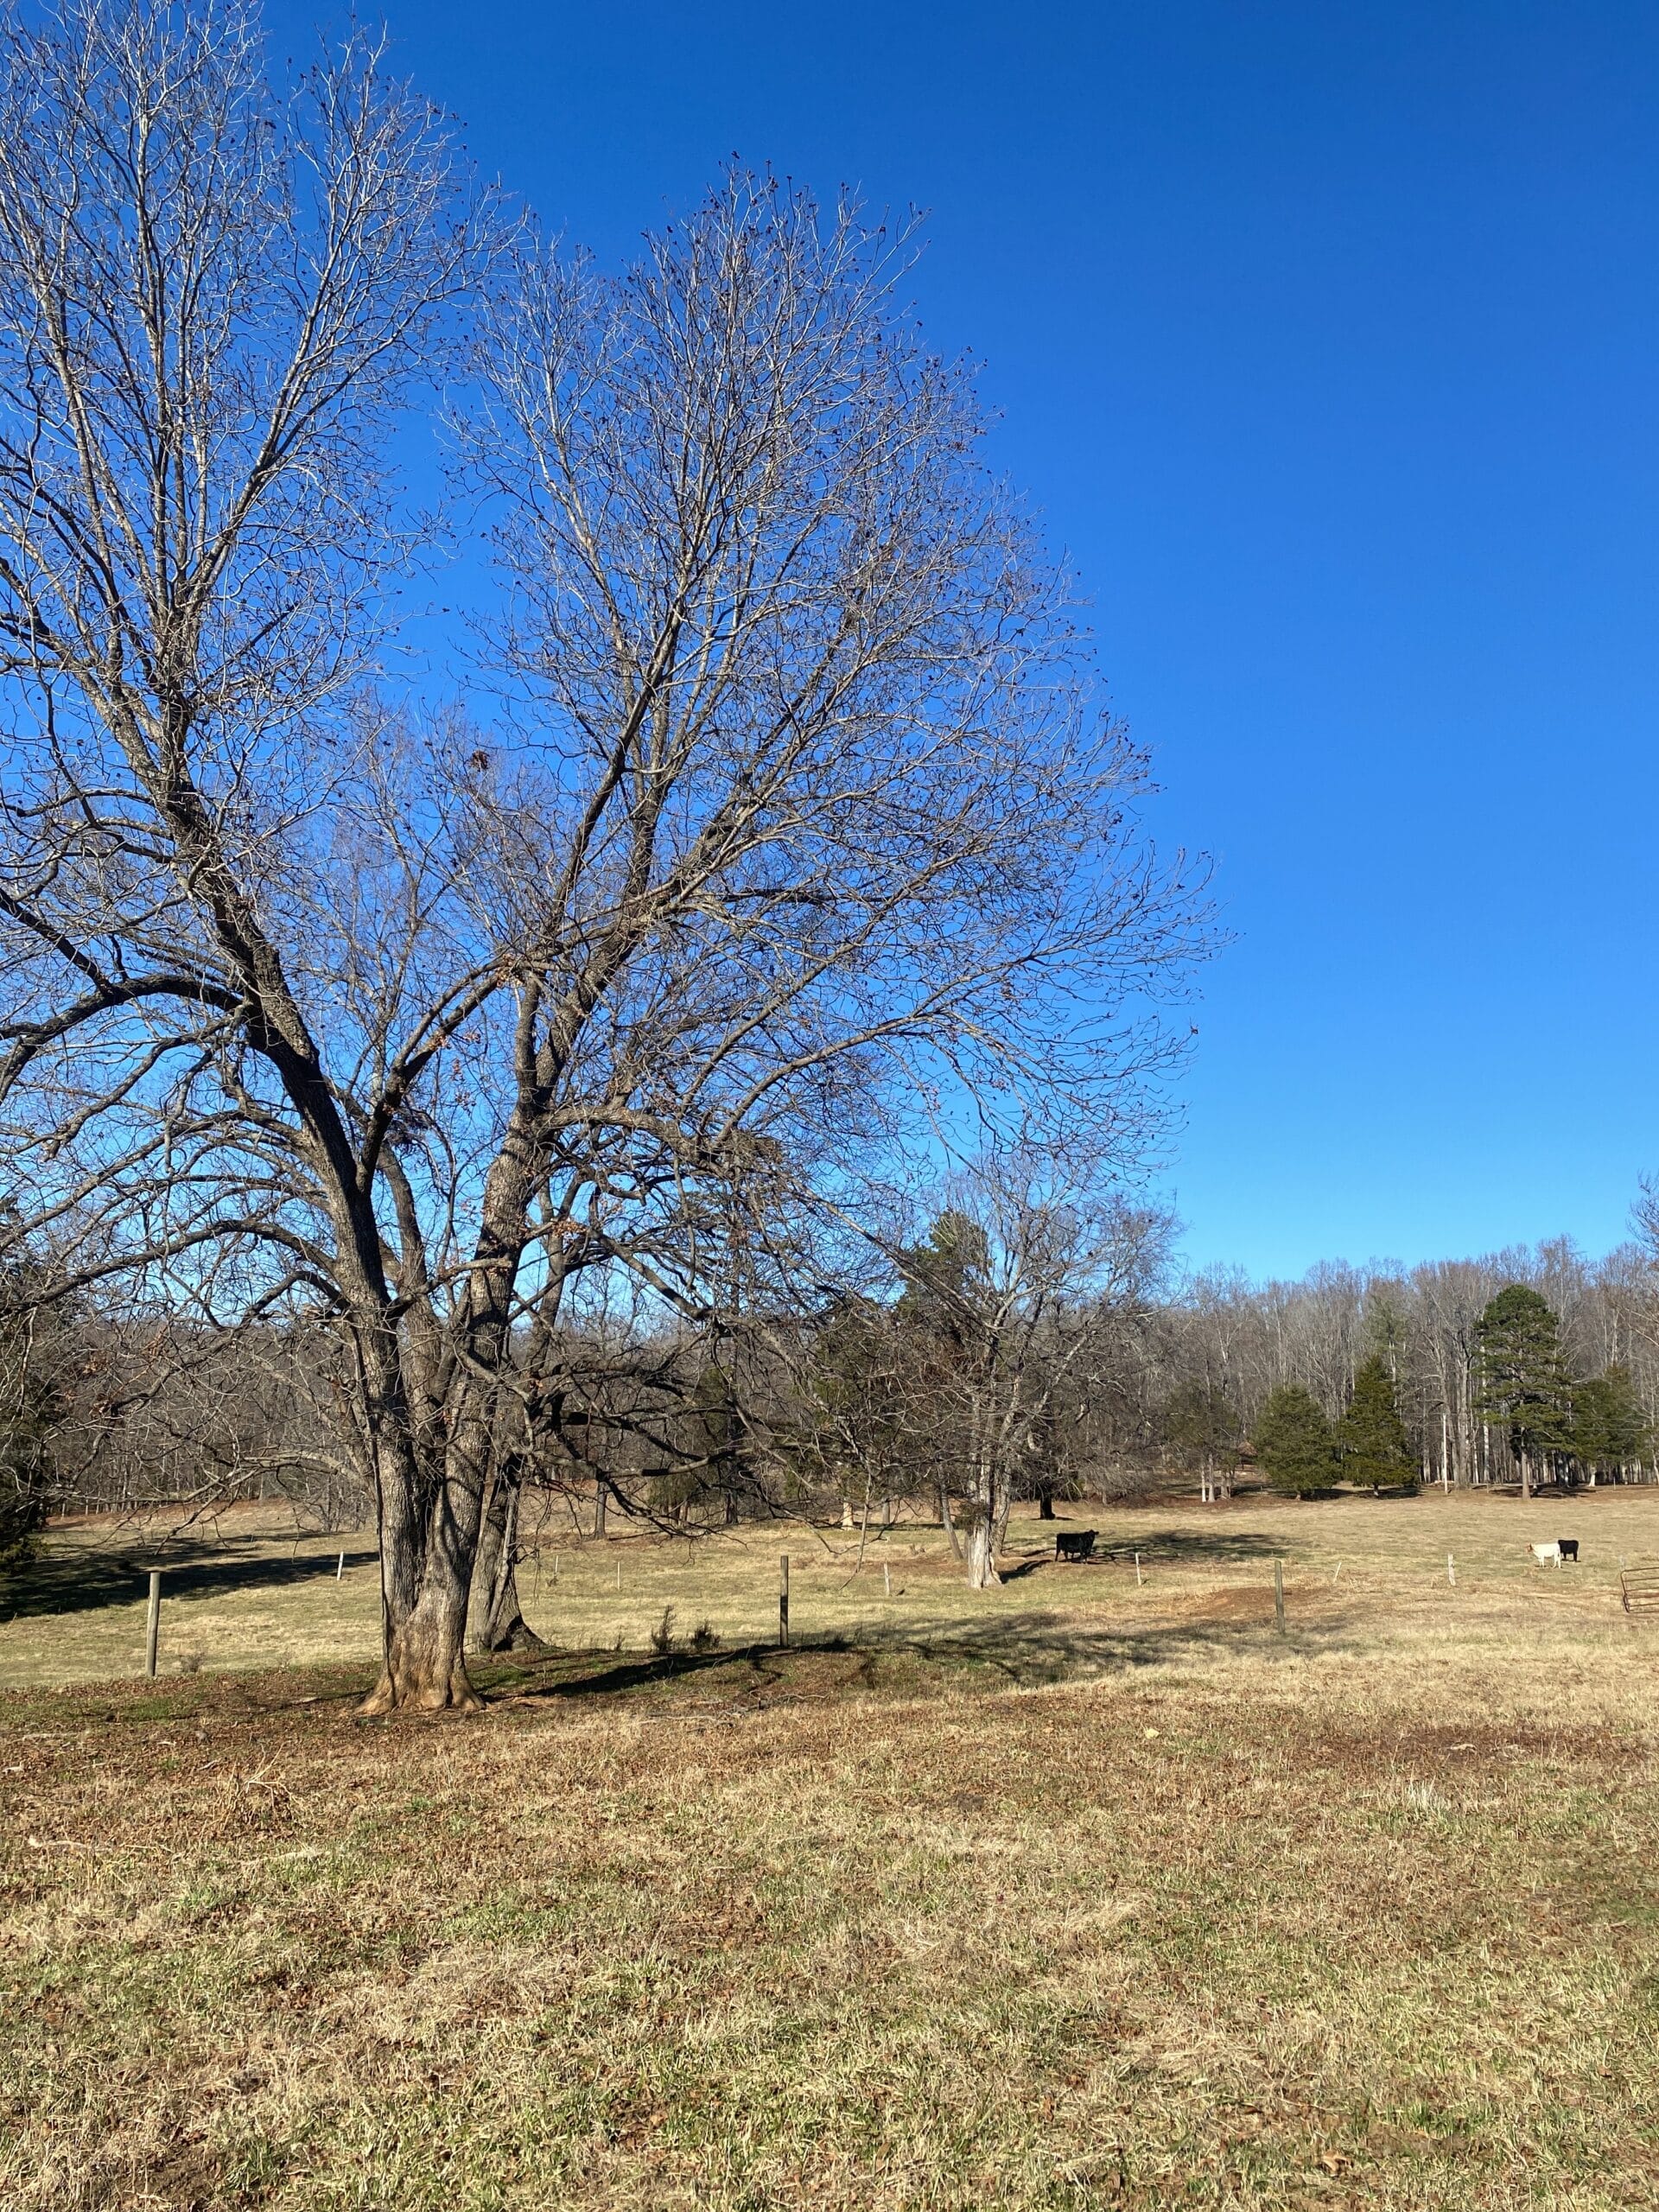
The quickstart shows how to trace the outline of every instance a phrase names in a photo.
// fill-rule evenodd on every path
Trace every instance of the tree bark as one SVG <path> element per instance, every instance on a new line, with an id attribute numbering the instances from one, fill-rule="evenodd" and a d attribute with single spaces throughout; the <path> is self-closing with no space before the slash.
<path id="1" fill-rule="evenodd" d="M 413 1605 L 399 1614 L 386 1609 L 383 1669 L 375 1689 L 359 1709 L 365 1716 L 376 1716 L 402 1707 L 422 1712 L 477 1710 L 481 1703 L 467 1674 L 464 1646 L 468 1605 L 470 1559 L 463 1548 L 447 1543 L 429 1548 L 423 1560 L 417 1555 L 402 1563 L 419 1573 L 418 1593 Z M 388 1551 L 396 1552 L 396 1545 L 383 1548 L 383 1562 Z"/>
<path id="2" fill-rule="evenodd" d="M 468 1626 L 471 1648 L 478 1653 L 537 1652 L 548 1648 L 523 1619 L 515 1573 L 520 1554 L 518 1526 L 522 1491 L 519 1477 L 510 1468 L 497 1474 L 484 1515 L 471 1589 Z"/>
<path id="3" fill-rule="evenodd" d="M 969 1588 L 984 1589 L 1001 1586 L 1001 1579 L 995 1567 L 997 1526 L 994 1516 L 982 1506 L 976 1509 L 968 1533 L 967 1579 Z"/>
<path id="4" fill-rule="evenodd" d="M 939 1491 L 939 1503 L 942 1525 L 949 1539 L 953 1554 L 958 1560 L 963 1557 L 963 1547 L 951 1513 L 948 1488 L 942 1483 Z"/>
<path id="5" fill-rule="evenodd" d="M 468 1609 L 484 1503 L 484 1471 L 491 1439 L 478 1385 L 461 1389 L 441 1460 L 431 1473 L 405 1415 L 400 1433 L 395 1427 L 376 1459 L 381 1483 L 384 1663 L 379 1682 L 359 1710 L 370 1717 L 404 1707 L 422 1712 L 477 1710 L 480 1702 L 466 1673 L 465 1648 Z"/>

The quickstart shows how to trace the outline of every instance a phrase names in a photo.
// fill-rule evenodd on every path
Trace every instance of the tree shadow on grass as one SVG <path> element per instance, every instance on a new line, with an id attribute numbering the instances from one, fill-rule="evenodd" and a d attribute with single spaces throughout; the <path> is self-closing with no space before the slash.
<path id="1" fill-rule="evenodd" d="M 272 1556 L 259 1551 L 254 1544 L 232 1541 L 210 1555 L 194 1551 L 170 1555 L 166 1551 L 130 1554 L 67 1547 L 46 1550 L 0 1573 L 0 1619 L 48 1617 L 136 1604 L 147 1597 L 147 1575 L 153 1567 L 162 1571 L 162 1599 L 213 1597 L 267 1588 L 276 1589 L 333 1577 L 337 1570 L 340 1548 L 326 1554 Z M 353 1569 L 375 1561 L 378 1554 L 372 1548 L 345 1550 L 346 1567 Z"/>
<path id="2" fill-rule="evenodd" d="M 1302 1556 L 1306 1547 L 1277 1535 L 1262 1535 L 1217 1526 L 1215 1529 L 1152 1531 L 1127 1539 L 1106 1539 L 1097 1535 L 1095 1553 L 1082 1563 L 1056 1560 L 1052 1544 L 1040 1552 L 1027 1554 L 1015 1567 L 1003 1570 L 1005 1582 L 1046 1567 L 1057 1569 L 1063 1575 L 1087 1575 L 1104 1568 L 1130 1567 L 1137 1553 L 1144 1567 L 1269 1562 L 1277 1556 L 1290 1560 Z"/>
<path id="3" fill-rule="evenodd" d="M 487 1675 L 483 1685 L 490 1700 L 550 1706 L 568 1700 L 664 1697 L 683 1685 L 699 1685 L 737 1703 L 830 1697 L 852 1691 L 904 1695 L 929 1687 L 1007 1688 L 1128 1674 L 1145 1668 L 1246 1655 L 1303 1656 L 1339 1647 L 1347 1640 L 1345 1617 L 1296 1622 L 1282 1635 L 1273 1625 L 1269 1595 L 1264 1619 L 1193 1621 L 1141 1627 L 1085 1624 L 1059 1614 L 1028 1613 L 1005 1621 L 969 1617 L 918 1630 L 865 1624 L 857 1633 L 802 1640 L 786 1649 L 759 1643 L 707 1653 L 683 1652 L 626 1657 L 607 1653 L 565 1653 Z"/>
<path id="4" fill-rule="evenodd" d="M 999 1619 L 969 1617 L 918 1630 L 878 1625 L 860 1633 L 858 1649 L 874 1656 L 906 1655 L 935 1669 L 993 1677 L 1006 1686 L 1024 1686 L 1239 1654 L 1306 1656 L 1345 1642 L 1346 1621 L 1329 1617 L 1295 1623 L 1282 1634 L 1273 1625 L 1271 1593 L 1263 1592 L 1262 1618 L 1225 1619 L 1199 1618 L 1143 1625 L 1079 1621 L 1071 1615 L 1031 1612 Z"/>

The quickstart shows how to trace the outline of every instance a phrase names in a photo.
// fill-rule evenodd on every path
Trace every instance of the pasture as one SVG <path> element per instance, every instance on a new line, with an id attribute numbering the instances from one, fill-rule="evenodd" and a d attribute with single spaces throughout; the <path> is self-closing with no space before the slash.
<path id="1" fill-rule="evenodd" d="M 162 1529 L 67 1529 L 0 1610 L 0 1866 L 7 2036 L 0 2045 L 0 2202 L 35 2208 L 716 2208 L 1217 2207 L 1598 2208 L 1659 2203 L 1658 1623 L 1621 1611 L 1618 1565 L 1659 1560 L 1659 1491 L 1532 1503 L 1486 1497 L 1067 1510 L 1141 1561 L 1055 1567 L 1049 1528 L 1016 1522 L 1001 1592 L 968 1593 L 935 1528 L 857 1535 L 784 1524 L 693 1545 L 632 1535 L 586 1546 L 549 1528 L 523 1585 L 526 1614 L 557 1646 L 545 1660 L 480 1668 L 486 1713 L 444 1725 L 353 1721 L 373 1662 L 376 1592 L 365 1537 L 296 1538 L 249 1513 L 168 1547 L 160 1681 L 142 1681 L 143 1567 L 162 1550 Z M 790 1551 L 795 1649 L 776 1649 L 777 1556 Z M 1578 1567 L 1535 1568 L 1528 1545 L 1579 1537 Z M 1274 1626 L 1273 1560 L 1284 1560 L 1287 1628 Z"/>

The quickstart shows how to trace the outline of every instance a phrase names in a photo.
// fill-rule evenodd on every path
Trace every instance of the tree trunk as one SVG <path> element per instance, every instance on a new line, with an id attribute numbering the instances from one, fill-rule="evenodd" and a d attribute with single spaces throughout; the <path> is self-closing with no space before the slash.
<path id="1" fill-rule="evenodd" d="M 964 1556 L 963 1544 L 952 1516 L 948 1490 L 942 1483 L 939 1491 L 939 1504 L 942 1526 L 949 1539 L 953 1554 L 958 1560 Z"/>
<path id="2" fill-rule="evenodd" d="M 469 1598 L 483 1507 L 482 1473 L 488 1446 L 487 1424 L 463 1400 L 441 1463 L 429 1470 L 407 1420 L 388 1422 L 377 1441 L 376 1466 L 380 1501 L 384 1657 L 380 1681 L 359 1710 L 367 1717 L 404 1707 L 423 1712 L 476 1709 L 480 1703 L 467 1675 L 465 1643 Z M 399 1387 L 394 1402 L 399 1411 L 406 1405 Z"/>
<path id="3" fill-rule="evenodd" d="M 505 1468 L 497 1474 L 483 1519 L 470 1593 L 468 1630 L 472 1649 L 480 1653 L 542 1651 L 547 1648 L 523 1618 L 517 1589 L 516 1569 L 520 1553 L 518 1539 L 521 1486 L 517 1472 Z"/>
<path id="4" fill-rule="evenodd" d="M 1052 1484 L 1045 1484 L 1039 1487 L 1039 1520 L 1052 1521 L 1056 1518 L 1053 1497 L 1053 1487 Z"/>
<path id="5" fill-rule="evenodd" d="M 967 1581 L 971 1589 L 1001 1587 L 1001 1579 L 995 1567 L 996 1522 L 992 1514 L 982 1506 L 976 1507 L 967 1534 Z"/>
<path id="6" fill-rule="evenodd" d="M 436 1541 L 410 1543 L 407 1526 L 390 1518 L 382 1538 L 383 1605 L 385 1635 L 383 1669 L 378 1686 L 359 1710 L 367 1717 L 401 1708 L 426 1712 L 475 1710 L 480 1703 L 467 1677 L 464 1654 L 471 1547 Z M 414 1603 L 401 1606 L 389 1592 L 400 1593 L 412 1583 L 416 1590 Z"/>

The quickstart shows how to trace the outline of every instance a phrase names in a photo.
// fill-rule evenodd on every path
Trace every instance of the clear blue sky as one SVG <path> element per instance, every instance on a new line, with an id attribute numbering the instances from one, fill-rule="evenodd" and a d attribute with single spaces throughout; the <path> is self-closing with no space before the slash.
<path id="1" fill-rule="evenodd" d="M 467 119 L 475 156 L 605 255 L 695 195 L 728 155 L 932 216 L 915 296 L 931 336 L 982 358 L 1001 457 L 1083 574 L 1116 703 L 1156 758 L 1160 836 L 1213 850 L 1234 947 L 1207 973 L 1173 1185 L 1192 1258 L 1295 1274 L 1320 1256 L 1448 1256 L 1566 1230 L 1596 1249 L 1620 1240 L 1638 1171 L 1659 1166 L 1659 925 L 1651 882 L 1659 759 L 1659 11 L 1649 0 L 1135 0 L 1070 5 L 588 0 L 391 0 L 386 16 L 410 73 Z M 271 28 L 292 52 L 324 9 L 279 0 Z"/>

